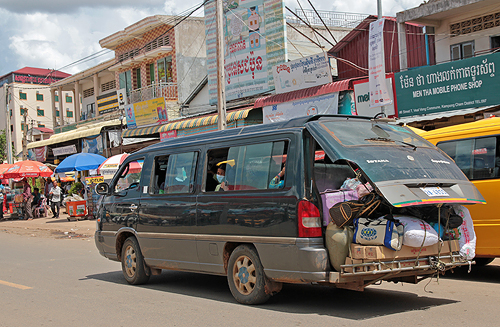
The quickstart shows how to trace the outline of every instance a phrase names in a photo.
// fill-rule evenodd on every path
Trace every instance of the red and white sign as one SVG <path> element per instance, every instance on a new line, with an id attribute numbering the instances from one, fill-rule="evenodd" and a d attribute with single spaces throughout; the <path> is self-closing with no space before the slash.
<path id="1" fill-rule="evenodd" d="M 383 32 L 385 19 L 380 19 L 370 24 L 369 37 L 369 80 L 370 102 L 370 108 L 385 106 L 393 103 L 389 95 L 385 78 L 385 67 L 384 44 Z"/>
<path id="2" fill-rule="evenodd" d="M 166 140 L 170 138 L 174 138 L 177 137 L 177 130 L 170 130 L 172 131 L 162 132 L 160 134 L 160 141 L 162 141 Z"/>

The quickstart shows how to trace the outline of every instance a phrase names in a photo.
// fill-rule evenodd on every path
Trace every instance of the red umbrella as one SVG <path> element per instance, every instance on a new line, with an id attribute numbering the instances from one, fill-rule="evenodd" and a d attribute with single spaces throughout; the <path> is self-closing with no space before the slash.
<path id="1" fill-rule="evenodd" d="M 4 172 L 4 178 L 11 178 L 32 177 L 49 177 L 53 174 L 52 170 L 48 168 L 45 164 L 36 161 L 27 160 L 21 161 L 14 164 L 8 170 Z"/>
<path id="2" fill-rule="evenodd" d="M 0 179 L 2 179 L 7 178 L 3 176 L 4 172 L 6 171 L 14 165 L 10 164 L 2 164 L 4 163 L 0 164 Z"/>

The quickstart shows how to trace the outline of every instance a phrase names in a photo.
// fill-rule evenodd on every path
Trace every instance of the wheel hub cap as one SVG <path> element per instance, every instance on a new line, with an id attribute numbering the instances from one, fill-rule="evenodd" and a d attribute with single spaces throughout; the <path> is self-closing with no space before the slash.
<path id="1" fill-rule="evenodd" d="M 239 269 L 238 278 L 240 279 L 241 283 L 245 284 L 248 283 L 248 279 L 249 275 L 248 271 L 246 267 L 242 267 Z"/>

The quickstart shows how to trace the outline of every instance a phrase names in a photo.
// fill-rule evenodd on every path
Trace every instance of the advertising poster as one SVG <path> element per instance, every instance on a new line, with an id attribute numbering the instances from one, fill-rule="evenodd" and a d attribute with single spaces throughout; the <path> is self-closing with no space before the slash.
<path id="1" fill-rule="evenodd" d="M 293 118 L 321 114 L 338 114 L 338 102 L 339 92 L 331 93 L 314 97 L 302 99 L 295 101 L 287 102 L 265 107 L 263 109 L 263 123 L 269 123 L 289 120 Z"/>
<path id="2" fill-rule="evenodd" d="M 235 0 L 223 2 L 224 18 L 224 44 L 226 100 L 231 100 L 249 96 L 272 90 L 274 86 L 272 70 L 272 66 L 285 62 L 286 54 L 284 6 L 282 1 L 270 0 Z M 207 43 L 208 80 L 210 104 L 215 104 L 217 100 L 217 82 L 215 16 L 215 1 L 210 1 L 205 6 L 205 20 Z"/>
<path id="3" fill-rule="evenodd" d="M 369 37 L 369 80 L 370 102 L 370 108 L 383 106 L 391 104 L 392 100 L 389 95 L 388 89 L 386 84 L 385 75 L 386 70 L 385 67 L 384 43 L 383 32 L 385 19 L 380 19 L 370 24 Z"/>
<path id="4" fill-rule="evenodd" d="M 273 66 L 273 74 L 276 93 L 283 93 L 308 88 L 315 86 L 327 84 L 333 82 L 329 61 L 325 53 L 318 54 L 303 58 Z"/>
<path id="5" fill-rule="evenodd" d="M 94 138 L 88 138 L 82 139 L 82 153 L 87 153 L 102 154 L 104 148 L 103 143 L 103 139 L 102 135 L 100 135 Z"/>
<path id="6" fill-rule="evenodd" d="M 369 82 L 366 80 L 362 80 L 353 82 L 354 90 L 354 94 L 356 114 L 362 116 L 366 116 L 373 117 L 377 114 L 381 112 L 380 107 L 370 107 L 370 97 Z M 395 102 L 385 106 L 385 111 L 386 115 L 390 118 L 397 117 L 397 113 L 395 107 Z M 392 73 L 390 77 L 386 76 L 386 83 L 388 86 L 388 91 L 389 95 L 393 100 L 394 96 L 393 86 L 394 75 L 393 77 Z"/>
<path id="7" fill-rule="evenodd" d="M 168 122 L 167 107 L 166 109 L 165 101 L 163 97 L 150 100 L 140 102 L 125 106 L 127 125 L 128 128 L 135 128 L 145 126 L 157 125 L 163 123 Z"/>
<path id="8" fill-rule="evenodd" d="M 426 66 L 394 74 L 399 117 L 404 117 L 480 107 L 494 105 L 500 103 L 500 79 L 496 72 L 496 66 L 500 66 L 500 52 L 432 66 Z"/>

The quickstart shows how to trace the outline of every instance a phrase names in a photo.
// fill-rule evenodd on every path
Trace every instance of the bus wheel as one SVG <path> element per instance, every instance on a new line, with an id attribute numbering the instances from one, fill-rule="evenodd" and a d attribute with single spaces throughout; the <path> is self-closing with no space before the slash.
<path id="1" fill-rule="evenodd" d="M 248 245 L 239 245 L 232 253 L 229 259 L 228 266 L 228 271 L 227 275 L 229 287 L 233 296 L 239 303 L 246 304 L 260 304 L 266 302 L 271 295 L 266 293 L 265 288 L 265 276 L 263 268 L 255 248 Z"/>
<path id="2" fill-rule="evenodd" d="M 125 240 L 122 249 L 121 259 L 122 267 L 122 271 L 125 278 L 128 283 L 133 285 L 137 285 L 146 283 L 149 279 L 149 277 L 146 273 L 144 260 L 141 252 L 139 246 L 137 239 L 132 236 Z"/>
<path id="3" fill-rule="evenodd" d="M 485 266 L 492 262 L 496 258 L 476 258 L 472 259 L 476 262 L 476 266 Z"/>

